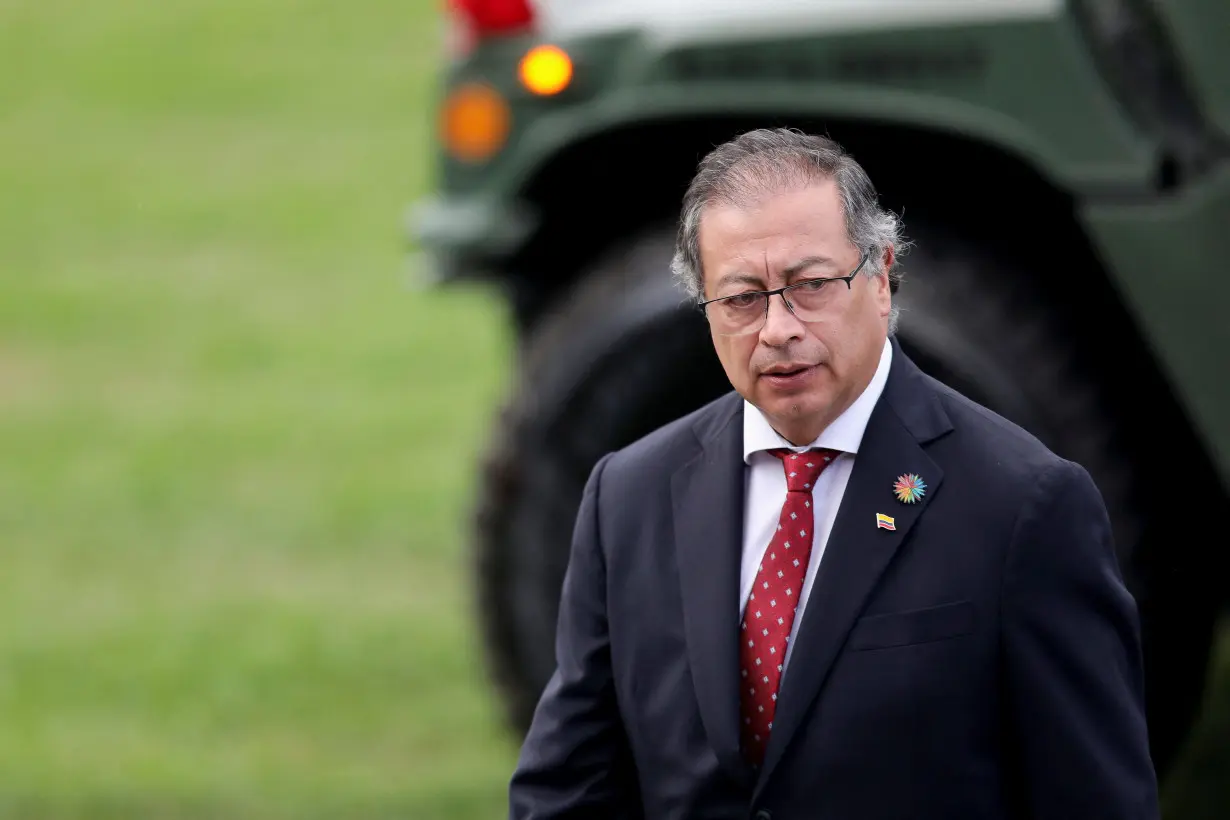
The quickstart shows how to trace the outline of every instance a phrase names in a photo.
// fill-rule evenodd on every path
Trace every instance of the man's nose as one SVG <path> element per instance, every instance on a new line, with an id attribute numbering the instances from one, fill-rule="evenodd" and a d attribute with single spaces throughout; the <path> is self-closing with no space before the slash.
<path id="1" fill-rule="evenodd" d="M 793 340 L 801 338 L 805 330 L 802 323 L 789 308 L 786 302 L 787 294 L 775 294 L 770 296 L 764 325 L 760 334 L 761 341 L 770 346 L 781 346 Z"/>

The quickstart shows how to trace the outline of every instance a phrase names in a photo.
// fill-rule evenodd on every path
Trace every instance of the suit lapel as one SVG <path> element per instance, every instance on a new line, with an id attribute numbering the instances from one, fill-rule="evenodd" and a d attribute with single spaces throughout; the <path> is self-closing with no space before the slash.
<path id="1" fill-rule="evenodd" d="M 729 400 L 737 405 L 720 413 L 714 430 L 698 430 L 703 450 L 672 477 L 672 496 L 676 546 L 682 590 L 685 633 L 696 698 L 705 730 L 720 762 L 737 780 L 751 778 L 740 754 L 738 725 L 739 701 L 737 689 L 738 661 L 739 586 L 745 483 L 742 449 L 742 402 L 736 395 Z"/>
<path id="2" fill-rule="evenodd" d="M 924 451 L 920 443 L 951 429 L 946 417 L 920 371 L 895 346 L 894 361 L 888 384 L 868 423 L 804 612 L 790 662 L 783 679 L 774 724 L 757 788 L 762 789 L 809 710 L 874 587 L 937 492 L 944 476 L 941 469 Z M 892 489 L 897 476 L 912 472 L 923 478 L 928 486 L 922 499 L 910 505 L 897 500 Z M 876 513 L 885 513 L 894 519 L 895 531 L 878 528 Z"/>

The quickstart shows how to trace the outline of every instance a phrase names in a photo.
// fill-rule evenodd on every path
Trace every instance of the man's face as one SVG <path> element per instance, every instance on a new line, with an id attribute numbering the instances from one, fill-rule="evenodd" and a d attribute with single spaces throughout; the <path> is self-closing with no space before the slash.
<path id="1" fill-rule="evenodd" d="M 716 352 L 734 389 L 764 413 L 774 428 L 787 440 L 799 445 L 810 443 L 858 397 L 874 375 L 887 334 L 891 297 L 887 275 L 865 276 L 865 271 L 891 261 L 891 248 L 884 260 L 870 260 L 848 288 L 841 281 L 822 286 L 829 291 L 822 311 L 804 323 L 787 308 L 781 295 L 770 297 L 768 315 L 760 332 L 737 336 L 722 335 L 711 319 L 710 325 Z M 745 206 L 712 205 L 702 216 L 699 239 L 705 299 L 786 286 L 803 280 L 848 275 L 858 266 L 860 254 L 847 235 L 836 184 L 828 180 L 806 187 L 777 193 Z"/>

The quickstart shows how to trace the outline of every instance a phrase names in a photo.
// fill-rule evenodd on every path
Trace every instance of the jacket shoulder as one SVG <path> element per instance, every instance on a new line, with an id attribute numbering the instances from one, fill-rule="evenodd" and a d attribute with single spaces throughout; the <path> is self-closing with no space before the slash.
<path id="1" fill-rule="evenodd" d="M 928 380 L 953 423 L 956 442 L 965 456 L 972 457 L 992 475 L 1008 480 L 1036 481 L 1041 475 L 1069 462 L 1054 452 L 1032 432 L 927 375 Z"/>
<path id="2" fill-rule="evenodd" d="M 730 391 L 695 410 L 664 425 L 608 455 L 605 471 L 605 478 L 625 476 L 635 482 L 643 483 L 657 477 L 667 478 L 679 466 L 694 456 L 706 440 L 741 420 L 742 397 L 736 392 Z"/>

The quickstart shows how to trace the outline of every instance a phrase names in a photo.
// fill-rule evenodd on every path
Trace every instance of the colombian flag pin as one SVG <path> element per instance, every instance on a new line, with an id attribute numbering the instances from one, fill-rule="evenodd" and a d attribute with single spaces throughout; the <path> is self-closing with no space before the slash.
<path id="1" fill-rule="evenodd" d="M 876 516 L 878 528 L 895 531 L 895 519 L 882 513 L 877 513 Z"/>

